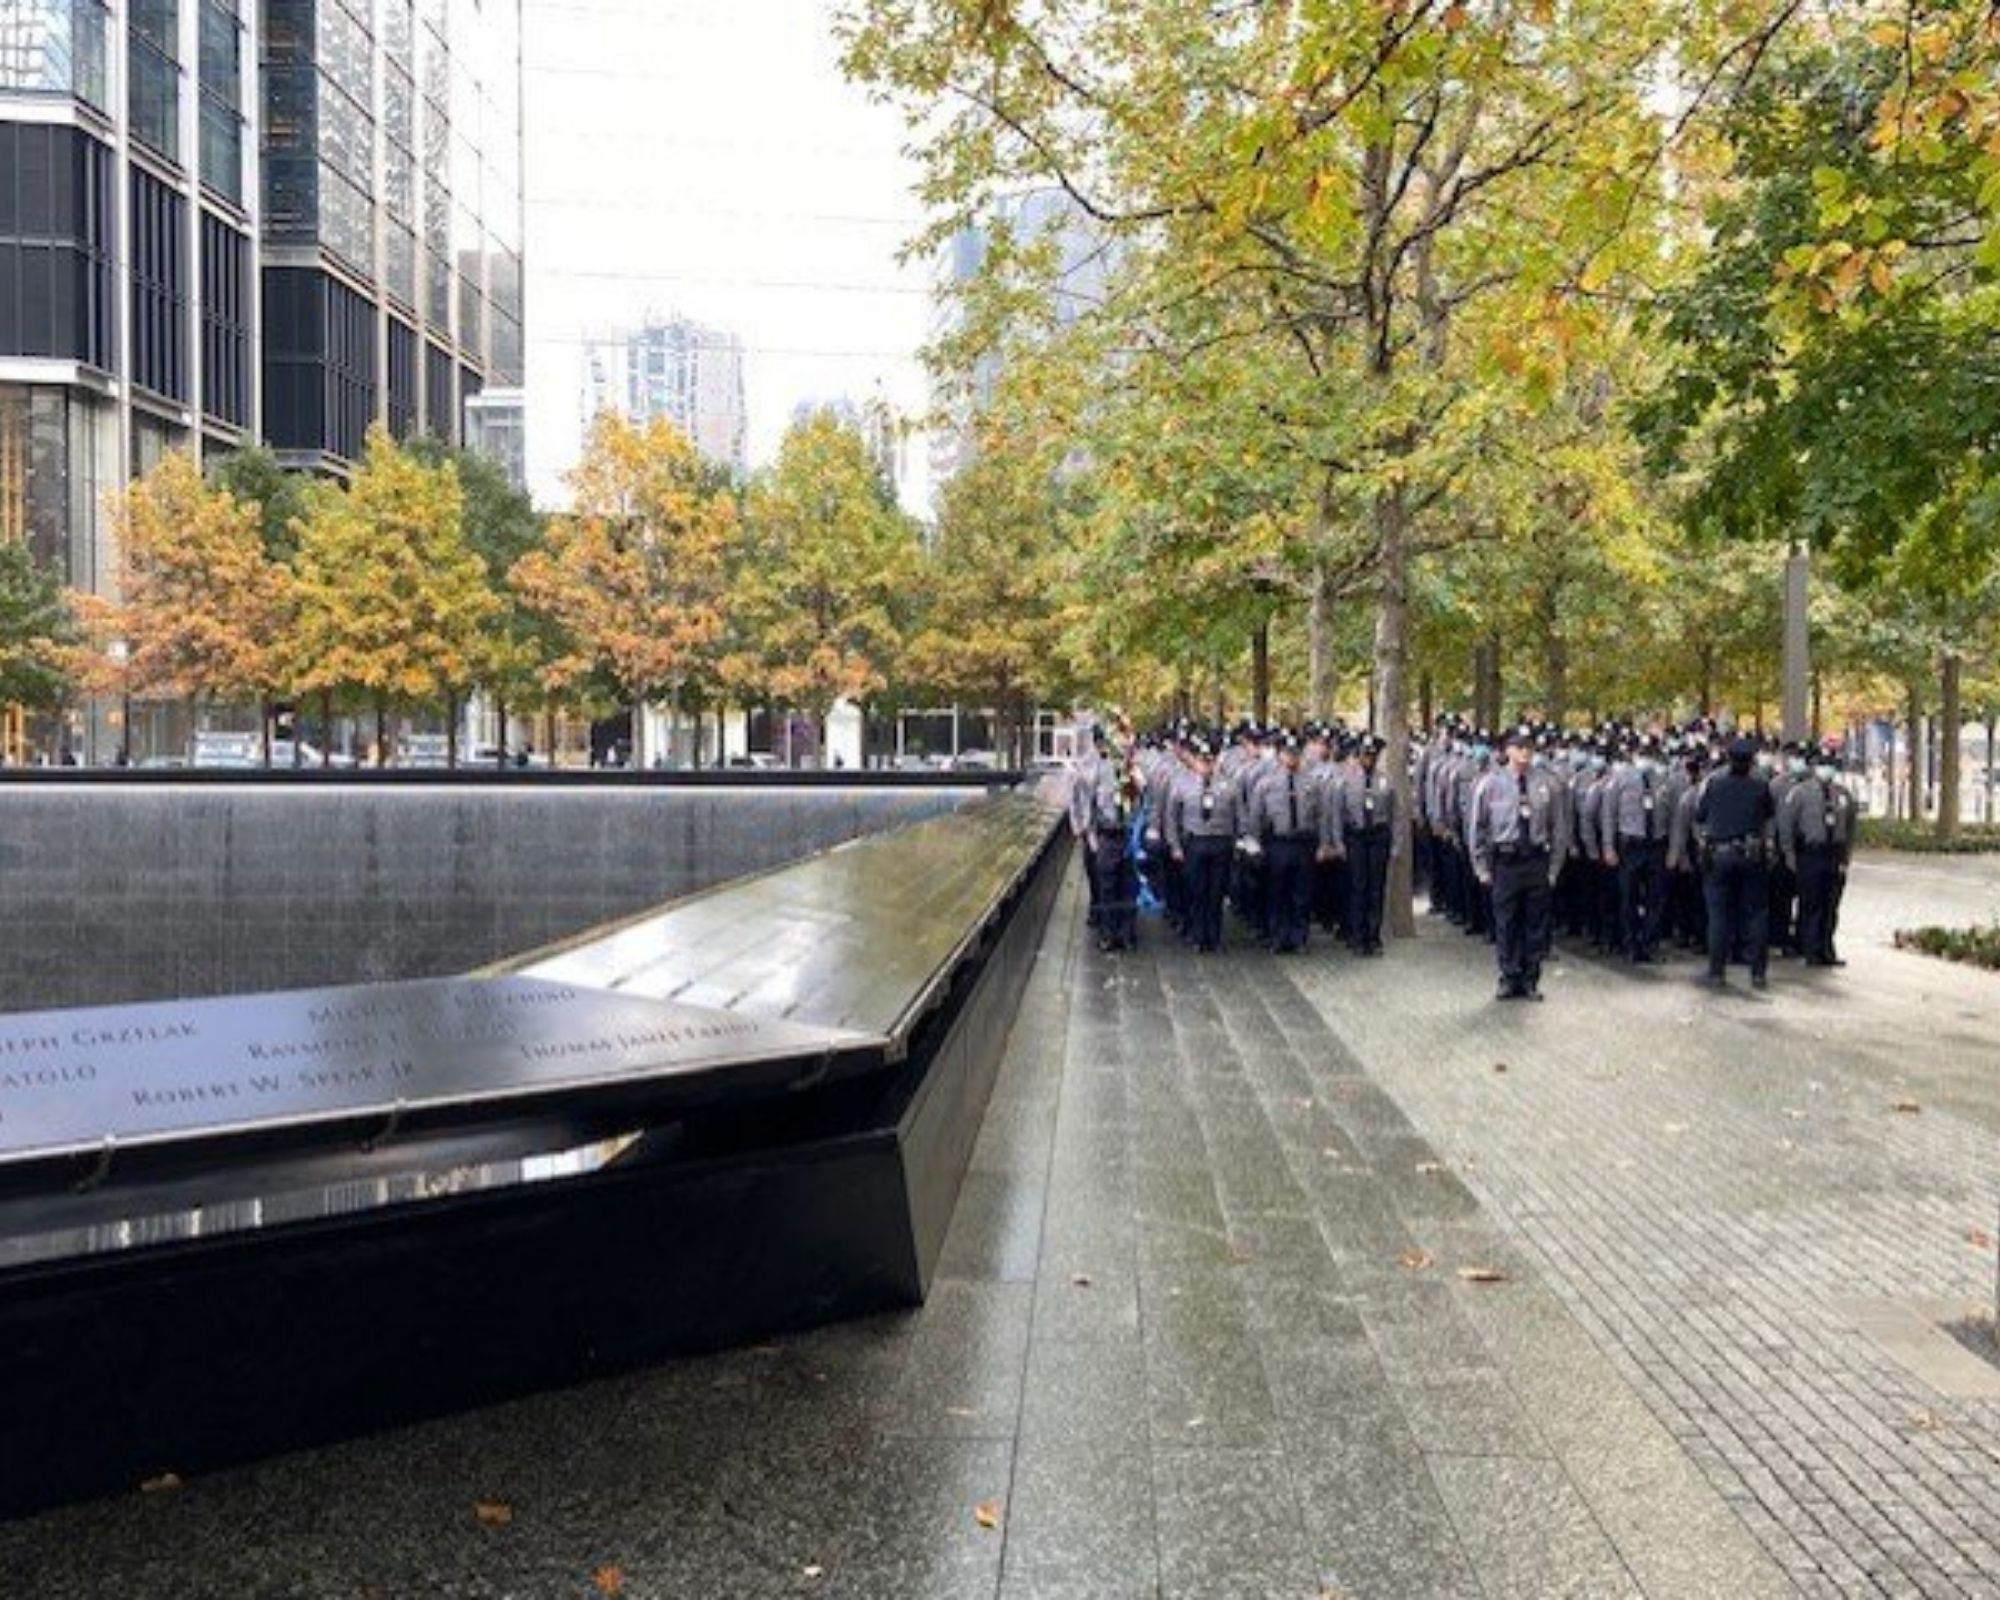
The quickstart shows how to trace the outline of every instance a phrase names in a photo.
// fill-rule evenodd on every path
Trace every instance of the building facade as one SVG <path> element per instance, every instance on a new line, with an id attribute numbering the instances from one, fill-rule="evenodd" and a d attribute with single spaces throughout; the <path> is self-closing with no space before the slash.
<path id="1" fill-rule="evenodd" d="M 370 424 L 462 442 L 467 402 L 488 388 L 517 389 L 523 378 L 520 0 L 0 0 L 0 537 L 23 539 L 73 586 L 107 593 L 114 572 L 105 496 L 174 447 L 204 459 L 262 440 L 297 468 L 340 474 L 354 462 Z"/>
<path id="2" fill-rule="evenodd" d="M 649 320 L 638 329 L 591 341 L 585 349 L 583 415 L 586 427 L 607 409 L 641 423 L 664 417 L 679 427 L 709 460 L 740 474 L 747 469 L 747 423 L 743 346 L 739 337 L 678 317 Z"/>
<path id="3" fill-rule="evenodd" d="M 996 234 L 1003 229 L 1019 247 L 1046 246 L 1053 252 L 1053 277 L 1048 291 L 1050 313 L 1057 328 L 1068 328 L 1101 304 L 1109 286 L 1114 260 L 1110 245 L 1091 219 L 1063 191 L 1043 188 L 1004 198 L 994 204 L 990 223 L 960 229 L 946 243 L 939 263 L 943 330 L 948 332 L 957 317 L 956 296 L 979 278 L 993 250 Z M 944 420 L 931 434 L 929 461 L 933 482 L 941 486 L 972 458 L 972 421 L 991 400 L 1000 370 L 997 356 L 982 356 L 969 374 L 954 378 L 933 396 L 937 412 Z"/>

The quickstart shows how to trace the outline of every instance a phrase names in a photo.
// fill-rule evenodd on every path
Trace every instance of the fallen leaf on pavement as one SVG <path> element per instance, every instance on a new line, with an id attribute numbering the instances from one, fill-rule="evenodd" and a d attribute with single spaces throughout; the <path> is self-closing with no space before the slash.
<path id="1" fill-rule="evenodd" d="M 1902 1100 L 1894 1103 L 1892 1111 L 1899 1114 L 1919 1114 L 1922 1110 L 1920 1103 L 1910 1100 Z"/>
<path id="2" fill-rule="evenodd" d="M 142 1481 L 140 1488 L 142 1493 L 161 1493 L 178 1491 L 184 1486 L 182 1478 L 177 1473 L 167 1472 Z"/>
<path id="3" fill-rule="evenodd" d="M 1458 1275 L 1461 1280 L 1472 1283 L 1490 1284 L 1508 1281 L 1506 1274 L 1494 1268 L 1482 1266 L 1467 1266 L 1459 1269 Z"/>
<path id="4" fill-rule="evenodd" d="M 1094 1281 L 1089 1274 L 1079 1273 L 1072 1276 L 1071 1283 L 1073 1287 L 1088 1289 L 1094 1286 Z"/>
<path id="5" fill-rule="evenodd" d="M 1423 1270 L 1431 1266 L 1434 1258 L 1427 1252 L 1419 1248 L 1412 1247 L 1404 1251 L 1399 1258 L 1401 1266 L 1408 1270 L 1415 1271 Z"/>
<path id="6" fill-rule="evenodd" d="M 1931 1432 L 1942 1430 L 1950 1426 L 1945 1419 L 1928 1410 L 1922 1410 L 1913 1414 L 1910 1420 L 1912 1425 L 1922 1431 Z"/>
<path id="7" fill-rule="evenodd" d="M 987 1530 L 996 1530 L 1000 1525 L 1001 1518 L 1000 1501 L 990 1500 L 975 1506 L 974 1519 L 978 1526 Z"/>
<path id="8" fill-rule="evenodd" d="M 1493 1071 L 1497 1074 L 1504 1074 L 1508 1072 L 1509 1068 L 1507 1064 L 1503 1062 L 1494 1063 Z"/>
<path id="9" fill-rule="evenodd" d="M 592 1576 L 592 1583 L 600 1593 L 609 1596 L 616 1596 L 623 1593 L 625 1582 L 623 1571 L 618 1566 L 606 1566 L 598 1569 Z"/>
<path id="10" fill-rule="evenodd" d="M 475 1516 L 480 1523 L 489 1527 L 498 1527 L 510 1524 L 514 1517 L 513 1508 L 508 1503 L 494 1502 L 479 1502 L 474 1505 Z"/>
<path id="11" fill-rule="evenodd" d="M 1967 1236 L 1967 1242 L 1976 1248 L 1982 1250 L 1991 1248 L 1994 1242 L 1993 1237 L 1983 1230 L 1975 1228 L 1968 1231 Z"/>

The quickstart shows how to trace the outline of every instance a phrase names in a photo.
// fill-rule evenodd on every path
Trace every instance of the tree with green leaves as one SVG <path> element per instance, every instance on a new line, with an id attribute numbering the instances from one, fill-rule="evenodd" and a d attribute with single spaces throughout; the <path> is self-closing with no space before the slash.
<path id="1" fill-rule="evenodd" d="M 48 712 L 62 704 L 71 689 L 71 655 L 78 639 L 76 624 L 59 575 L 37 559 L 23 541 L 0 539 L 0 707 L 15 707 L 27 712 Z"/>
<path id="2" fill-rule="evenodd" d="M 899 509 L 860 435 L 831 414 L 820 412 L 794 425 L 782 440 L 776 461 L 751 482 L 746 505 L 746 538 L 731 599 L 734 628 L 728 677 L 743 694 L 802 710 L 818 722 L 824 752 L 826 720 L 837 701 L 850 700 L 865 709 L 902 672 L 920 573 L 921 546 L 915 524 Z"/>
<path id="3" fill-rule="evenodd" d="M 1062 658 L 1078 485 L 1046 442 L 1005 428 L 991 413 L 977 425 L 974 457 L 942 487 L 935 534 L 921 575 L 922 613 L 905 658 L 904 675 L 945 698 L 992 710 L 999 720 L 996 744 L 1010 763 L 1024 760 L 1024 740 L 1035 705 L 1064 701 L 1073 685 Z"/>
<path id="4" fill-rule="evenodd" d="M 544 539 L 545 525 L 527 493 L 513 484 L 498 464 L 476 451 L 455 449 L 425 436 L 407 446 L 418 461 L 434 467 L 449 465 L 457 475 L 462 495 L 462 529 L 465 542 L 480 558 L 498 608 L 487 628 L 479 686 L 492 697 L 500 730 L 495 760 L 504 765 L 508 756 L 506 732 L 511 712 L 536 710 L 547 704 L 546 666 L 565 646 L 558 627 L 551 617 L 525 604 L 510 581 L 510 574 Z"/>
<path id="5" fill-rule="evenodd" d="M 2000 268 L 1993 223 L 2000 206 L 1993 26 L 1966 7 L 1918 2 L 1868 27 L 1789 38 L 1721 125 L 1734 159 L 1706 209 L 1711 244 L 1689 280 L 1667 299 L 1662 329 L 1672 343 L 1672 374 L 1640 416 L 1661 473 L 1678 473 L 1688 523 L 1735 538 L 1811 547 L 1822 571 L 1857 603 L 1838 612 L 1858 640 L 1927 641 L 1949 732 L 1940 833 L 1956 830 L 1959 687 L 1966 659 L 1990 647 L 1990 610 L 2000 564 L 2000 483 L 1990 466 L 2000 435 Z"/>
<path id="6" fill-rule="evenodd" d="M 1333 481 L 1301 543 L 1314 612 L 1341 570 L 1365 570 L 1375 619 L 1370 680 L 1395 782 L 1406 784 L 1412 585 L 1416 562 L 1465 536 L 1455 497 L 1521 411 L 1545 402 L 1572 354 L 1593 338 L 1597 299 L 1658 259 L 1646 223 L 1662 197 L 1660 152 L 1676 132 L 1647 102 L 1647 87 L 1681 73 L 1695 104 L 1730 81 L 1795 7 L 1751 7 L 1748 37 L 1714 19 L 1741 19 L 1744 8 L 1591 0 L 1579 6 L 1337 3 L 1217 9 L 1194 0 L 966 6 L 954 0 L 851 0 L 844 26 L 848 71 L 904 104 L 921 140 L 937 236 L 983 219 L 999 195 L 1050 185 L 1126 251 L 1102 318 L 1119 329 L 1119 381 L 1145 362 L 1181 363 L 1204 348 L 1239 342 L 1290 366 L 1299 408 L 1343 417 L 1341 446 L 1321 463 Z M 1393 924 L 1410 929 L 1407 864 L 1401 857 Z M 1195 343 L 1174 336 L 1175 315 L 1194 307 Z"/>

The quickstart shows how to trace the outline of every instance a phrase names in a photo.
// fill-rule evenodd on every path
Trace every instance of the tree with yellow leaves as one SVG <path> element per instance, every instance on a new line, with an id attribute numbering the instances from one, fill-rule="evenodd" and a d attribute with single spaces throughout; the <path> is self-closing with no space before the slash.
<path id="1" fill-rule="evenodd" d="M 898 507 L 861 434 L 824 410 L 795 424 L 781 443 L 778 460 L 752 484 L 748 506 L 749 542 L 733 598 L 736 645 L 729 668 L 737 685 L 806 712 L 821 724 L 821 749 L 825 749 L 825 721 L 837 700 L 862 704 L 886 690 L 902 663 L 921 555 L 914 523 Z"/>
<path id="2" fill-rule="evenodd" d="M 269 703 L 285 674 L 277 645 L 286 632 L 291 596 L 288 573 L 265 552 L 257 507 L 205 483 L 190 456 L 177 450 L 120 494 L 112 511 L 118 555 L 116 598 L 77 593 L 72 600 L 90 641 L 82 674 L 89 688 L 128 700 L 181 698 L 227 704 L 261 703 L 264 709 L 265 755 L 269 755 Z"/>
<path id="3" fill-rule="evenodd" d="M 450 707 L 482 679 L 487 663 L 488 624 L 500 608 L 483 563 L 464 535 L 461 488 L 453 466 L 424 464 L 378 427 L 370 432 L 362 463 L 347 488 L 321 483 L 310 490 L 294 563 L 298 621 L 291 639 L 295 683 L 304 692 L 362 700 L 375 710 L 378 763 L 388 759 L 387 714 L 391 705 Z"/>
<path id="4" fill-rule="evenodd" d="M 550 521 L 541 546 L 516 562 L 509 581 L 530 607 L 555 625 L 556 639 L 542 674 L 551 692 L 587 696 L 606 685 L 635 710 L 665 699 L 685 708 L 701 704 L 716 686 L 729 563 L 740 530 L 733 496 L 683 433 L 665 418 L 639 424 L 606 412 L 593 423 L 582 459 L 570 476 L 572 511 Z M 634 716 L 635 739 L 643 737 L 643 717 Z M 634 761 L 643 766 L 647 753 L 635 747 Z"/>
<path id="5" fill-rule="evenodd" d="M 906 668 L 910 678 L 948 699 L 991 710 L 997 715 L 996 747 L 1009 762 L 1026 761 L 1023 743 L 1035 705 L 1065 701 L 1073 688 L 1063 651 L 1075 496 L 1059 450 L 990 411 L 976 423 L 977 451 L 942 489 L 935 540 L 924 564 L 922 621 L 907 650 Z"/>

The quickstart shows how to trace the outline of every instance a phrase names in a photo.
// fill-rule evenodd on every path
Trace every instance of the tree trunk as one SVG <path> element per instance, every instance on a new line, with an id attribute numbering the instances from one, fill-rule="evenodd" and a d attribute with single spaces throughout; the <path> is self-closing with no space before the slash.
<path id="1" fill-rule="evenodd" d="M 273 705 L 270 697 L 266 696 L 260 702 L 261 763 L 264 770 L 269 771 L 273 765 L 273 739 L 272 735 L 273 713 Z"/>
<path id="2" fill-rule="evenodd" d="M 331 691 L 322 691 L 319 697 L 321 717 L 321 764 L 323 769 L 331 767 L 333 729 L 332 696 Z"/>
<path id="3" fill-rule="evenodd" d="M 1698 649 L 1698 668 L 1697 695 L 1701 716 L 1706 719 L 1714 717 L 1715 711 L 1714 677 L 1715 673 L 1715 647 L 1712 640 L 1704 638 Z"/>
<path id="4" fill-rule="evenodd" d="M 1816 742 L 1820 741 L 1823 723 L 1824 703 L 1823 692 L 1824 688 L 1822 674 L 1815 664 L 1811 676 L 1810 699 L 1810 737 Z"/>
<path id="5" fill-rule="evenodd" d="M 1908 705 L 1906 820 L 1920 824 L 1923 816 L 1925 766 L 1922 736 L 1922 707 L 1918 688 L 1913 682 L 1908 688 Z"/>
<path id="6" fill-rule="evenodd" d="M 1332 541 L 1333 491 L 1331 478 L 1322 488 L 1315 519 L 1313 560 L 1309 610 L 1309 714 L 1314 720 L 1329 721 L 1332 715 L 1334 634 L 1335 630 L 1333 583 L 1325 553 Z"/>
<path id="7" fill-rule="evenodd" d="M 1986 802 L 1983 814 L 1988 825 L 1994 821 L 1995 790 L 2000 787 L 2000 749 L 1996 749 L 1996 740 L 2000 738 L 2000 715 L 1989 709 L 1985 723 L 1986 745 Z"/>
<path id="8" fill-rule="evenodd" d="M 1435 724 L 1434 687 L 1433 675 L 1427 670 L 1421 674 L 1419 681 L 1419 722 L 1422 729 L 1428 732 Z"/>
<path id="9" fill-rule="evenodd" d="M 1960 831 L 1961 813 L 1961 753 L 1962 715 L 1961 692 L 1962 658 L 1955 651 L 1946 651 L 1942 657 L 1940 680 L 1940 710 L 1937 735 L 1940 793 L 1937 820 L 1937 836 L 1944 840 L 1954 839 Z"/>
<path id="10" fill-rule="evenodd" d="M 1498 730 L 1505 716 L 1504 685 L 1501 641 L 1497 635 L 1490 635 L 1487 642 L 1485 659 L 1487 676 L 1485 696 L 1487 710 L 1485 721 L 1487 727 Z"/>
<path id="11" fill-rule="evenodd" d="M 1569 655 L 1566 641 L 1557 632 L 1553 616 L 1545 617 L 1543 708 L 1545 719 L 1558 726 L 1566 720 L 1568 709 L 1568 685 Z"/>
<path id="12" fill-rule="evenodd" d="M 1252 636 L 1253 715 L 1260 724 L 1267 724 L 1270 719 L 1270 698 L 1271 678 L 1270 655 L 1270 619 L 1266 617 L 1259 619 Z"/>
<path id="13" fill-rule="evenodd" d="M 546 754 L 545 758 L 550 771 L 555 768 L 556 758 L 557 714 L 553 706 L 549 706 L 544 712 L 545 726 Z"/>
<path id="14" fill-rule="evenodd" d="M 378 769 L 387 767 L 389 763 L 386 699 L 377 695 L 375 702 L 375 725 L 376 729 L 375 750 L 375 764 Z"/>
<path id="15" fill-rule="evenodd" d="M 1385 741 L 1387 769 L 1397 798 L 1397 817 L 1404 826 L 1412 815 L 1406 689 L 1409 612 L 1409 543 L 1408 510 L 1404 489 L 1399 484 L 1382 492 L 1375 505 L 1379 540 L 1379 587 L 1374 645 L 1374 726 Z M 1397 937 L 1415 936 L 1411 850 L 1405 846 L 1392 855 L 1386 911 L 1390 932 Z"/>
<path id="16" fill-rule="evenodd" d="M 455 771 L 459 764 L 459 699 L 455 692 L 448 692 L 446 696 L 446 707 L 447 769 Z"/>
<path id="17" fill-rule="evenodd" d="M 508 766 L 508 739 L 509 727 L 508 706 L 504 698 L 496 696 L 495 709 L 497 724 L 496 747 L 496 765 L 503 770 Z"/>

